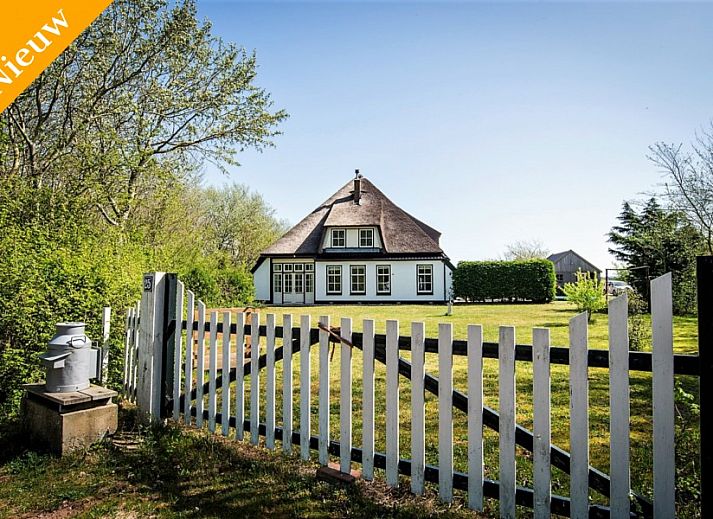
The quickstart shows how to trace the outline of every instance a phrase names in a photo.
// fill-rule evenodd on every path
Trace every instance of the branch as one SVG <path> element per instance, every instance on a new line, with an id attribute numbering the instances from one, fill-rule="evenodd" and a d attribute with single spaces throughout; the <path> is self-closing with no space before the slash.
<path id="1" fill-rule="evenodd" d="M 103 207 L 98 203 L 94 204 L 99 210 L 106 221 L 111 225 L 118 227 L 119 223 L 115 220 L 111 218 Z"/>

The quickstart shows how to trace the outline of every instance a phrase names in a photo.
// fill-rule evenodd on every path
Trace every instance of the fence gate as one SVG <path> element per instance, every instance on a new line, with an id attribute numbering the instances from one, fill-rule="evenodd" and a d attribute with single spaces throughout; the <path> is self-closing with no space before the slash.
<path id="1" fill-rule="evenodd" d="M 360 332 L 352 332 L 352 319 L 343 318 L 335 329 L 327 315 L 314 322 L 310 316 L 284 315 L 280 326 L 275 315 L 229 311 L 210 311 L 174 274 L 154 273 L 145 275 L 142 301 L 126 313 L 124 393 L 152 421 L 168 418 L 242 440 L 247 432 L 249 441 L 275 450 L 278 441 L 286 454 L 296 445 L 302 458 L 309 461 L 314 450 L 321 465 L 338 456 L 340 471 L 349 472 L 353 463 L 360 464 L 364 479 L 372 480 L 376 469 L 383 469 L 388 485 L 399 485 L 399 475 L 409 476 L 411 492 L 422 495 L 426 481 L 437 485 L 440 500 L 451 502 L 455 489 L 464 492 L 469 508 L 482 511 L 485 497 L 498 498 L 500 517 L 516 517 L 516 505 L 531 508 L 535 517 L 549 517 L 550 513 L 572 517 L 675 517 L 674 374 L 699 376 L 701 356 L 673 355 L 671 274 L 652 280 L 652 353 L 629 351 L 627 295 L 618 296 L 609 302 L 609 350 L 588 349 L 587 314 L 576 315 L 569 323 L 569 347 L 551 346 L 548 328 L 532 329 L 532 345 L 517 344 L 515 327 L 500 326 L 498 343 L 485 342 L 480 325 L 467 326 L 467 340 L 454 339 L 451 323 L 440 324 L 436 338 L 426 338 L 424 323 L 411 322 L 409 336 L 401 336 L 399 321 L 386 320 L 386 334 L 376 334 L 374 320 L 363 320 Z M 653 426 L 653 500 L 637 493 L 630 485 L 630 372 L 652 372 Z M 608 369 L 610 466 L 608 475 L 590 466 L 589 385 L 590 368 Z M 570 453 L 551 443 L 551 365 L 569 365 Z M 516 363 L 532 363 L 533 431 L 516 424 Z M 467 414 L 467 474 L 454 469 L 454 412 Z M 426 463 L 426 397 L 437 395 L 437 465 Z M 483 405 L 483 359 L 498 359 L 498 410 Z M 487 428 L 498 433 L 498 480 L 485 478 L 483 433 Z M 516 445 L 532 454 L 532 488 L 516 485 Z M 400 449 L 400 392 L 410 395 L 410 453 Z M 467 394 L 453 388 L 453 360 L 467 356 Z M 553 467 L 569 475 L 569 496 L 556 495 L 551 492 Z M 338 417 L 330 413 L 330 369 L 338 370 Z M 361 377 L 361 414 L 353 411 L 353 374 Z M 385 364 L 385 392 L 379 396 L 375 382 L 375 367 Z M 379 419 L 385 429 L 385 452 L 375 450 Z M 426 354 L 437 354 L 438 378 L 428 373 Z M 317 423 L 298 409 L 311 409 L 313 396 L 317 398 Z M 361 446 L 353 446 L 354 418 L 360 419 Z M 330 437 L 331 420 L 338 420 L 338 441 Z M 330 363 L 334 348 L 339 348 L 339 367 Z M 376 401 L 385 402 L 381 415 L 375 417 Z M 713 262 L 708 262 L 709 280 L 713 289 Z M 299 366 L 299 385 L 293 385 L 295 366 Z M 313 378 L 319 381 L 317 395 L 312 394 Z M 410 361 L 401 356 L 400 351 L 410 351 Z M 594 492 L 605 498 L 593 503 Z M 293 390 L 299 390 L 299 403 L 294 400 Z"/>

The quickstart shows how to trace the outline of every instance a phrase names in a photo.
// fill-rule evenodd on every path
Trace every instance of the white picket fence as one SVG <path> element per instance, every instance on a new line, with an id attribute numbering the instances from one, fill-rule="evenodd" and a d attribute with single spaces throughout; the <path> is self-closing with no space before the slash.
<path id="1" fill-rule="evenodd" d="M 123 393 L 125 398 L 132 402 L 136 401 L 137 388 L 139 337 L 139 327 L 140 303 L 136 303 L 135 306 L 127 310 L 126 314 L 125 335 L 124 342 L 125 346 L 124 350 Z"/>
<path id="2" fill-rule="evenodd" d="M 261 315 L 254 312 L 246 323 L 244 313 L 206 313 L 206 306 L 178 280 L 175 308 L 179 333 L 174 334 L 172 418 L 202 428 L 205 416 L 212 432 L 220 419 L 222 435 L 229 436 L 232 422 L 237 440 L 249 429 L 251 443 L 258 445 L 262 423 L 267 449 L 276 449 L 276 439 L 282 439 L 282 451 L 291 454 L 293 442 L 299 444 L 301 457 L 308 461 L 314 442 L 310 413 L 300 412 L 298 430 L 293 435 L 293 356 L 300 354 L 300 409 L 310 409 L 312 396 L 309 350 L 314 336 L 311 317 L 302 315 L 296 328 L 292 314 L 283 316 L 280 328 L 273 313 L 267 315 L 260 334 Z M 340 471 L 349 472 L 354 463 L 352 452 L 357 452 L 364 480 L 374 479 L 376 458 L 384 459 L 385 479 L 390 486 L 398 486 L 400 473 L 410 474 L 411 492 L 422 495 L 427 478 L 425 388 L 435 380 L 425 371 L 425 330 L 423 322 L 410 323 L 410 363 L 399 357 L 399 321 L 386 320 L 385 349 L 377 348 L 374 320 L 363 320 L 360 344 L 352 343 L 352 319 L 341 319 L 339 416 L 333 417 L 330 411 L 330 317 L 319 317 L 318 346 L 319 350 L 317 447 L 319 464 L 327 465 L 331 451 L 330 421 L 339 420 L 338 450 Z M 586 518 L 592 513 L 619 518 L 629 517 L 631 510 L 629 423 L 630 418 L 627 295 L 622 295 L 609 302 L 610 461 L 609 508 L 590 505 L 592 469 L 589 464 L 588 326 L 586 313 L 575 316 L 569 323 L 570 453 L 570 498 L 551 495 L 552 468 L 550 374 L 550 337 L 548 328 L 532 329 L 533 395 L 533 486 L 530 496 L 535 518 L 548 517 L 553 509 L 576 518 Z M 484 478 L 483 427 L 488 411 L 483 404 L 483 330 L 478 324 L 467 327 L 467 476 L 453 472 L 453 420 L 454 396 L 463 395 L 453 390 L 453 332 L 451 323 L 441 323 L 438 329 L 438 494 L 444 502 L 454 500 L 454 477 L 466 480 L 467 506 L 482 511 L 486 490 L 493 485 Z M 653 373 L 653 516 L 659 518 L 675 517 L 673 364 L 671 278 L 668 274 L 652 281 Z M 499 382 L 499 482 L 497 491 L 501 517 L 515 517 L 519 495 L 526 495 L 516 485 L 516 437 L 524 431 L 516 423 L 516 328 L 502 325 L 498 340 Z M 126 320 L 125 395 L 131 400 L 136 399 L 139 356 L 152 348 L 139 345 L 140 305 L 128 311 Z M 375 388 L 374 361 L 382 355 L 386 366 L 385 454 L 375 452 Z M 362 382 L 362 446 L 353 449 L 352 344 L 363 349 Z M 401 471 L 399 391 L 411 391 L 410 428 L 410 468 Z M 282 334 L 282 377 L 276 381 L 277 335 Z M 208 354 L 208 395 L 204 395 L 205 370 L 194 367 L 193 358 L 203 367 Z M 282 392 L 281 424 L 276 419 L 276 393 L 280 384 Z M 250 336 L 249 368 L 243 366 L 246 329 Z M 405 386 L 402 370 L 410 365 L 410 384 Z M 246 375 L 250 384 L 250 403 L 245 402 Z M 217 410 L 217 394 L 220 386 L 222 407 Z M 260 409 L 260 391 L 264 392 L 265 409 Z M 299 342 L 293 345 L 293 336 L 299 333 Z M 218 343 L 218 333 L 222 333 L 222 348 Z M 210 344 L 204 341 L 207 328 Z"/>

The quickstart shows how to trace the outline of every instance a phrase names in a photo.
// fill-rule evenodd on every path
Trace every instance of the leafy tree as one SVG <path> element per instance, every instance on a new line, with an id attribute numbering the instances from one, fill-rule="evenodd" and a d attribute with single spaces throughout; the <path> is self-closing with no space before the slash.
<path id="1" fill-rule="evenodd" d="M 550 253 L 540 240 L 522 240 L 507 245 L 504 255 L 504 260 L 525 260 L 546 258 Z"/>
<path id="2" fill-rule="evenodd" d="M 689 313 L 695 310 L 695 258 L 704 248 L 704 241 L 700 233 L 687 219 L 683 213 L 663 208 L 655 198 L 650 198 L 638 213 L 627 201 L 623 205 L 622 212 L 618 218 L 619 224 L 613 227 L 609 234 L 609 242 L 614 245 L 608 251 L 628 268 L 627 281 L 641 294 L 649 294 L 647 273 L 652 278 L 671 272 L 673 277 L 674 311 L 679 314 Z M 648 271 L 634 268 L 648 265 Z"/>
<path id="3" fill-rule="evenodd" d="M 212 187 L 202 189 L 198 192 L 201 210 L 200 222 L 206 232 L 203 236 L 204 244 L 228 254 L 233 264 L 242 265 L 249 268 L 253 266 L 262 251 L 285 233 L 288 227 L 285 221 L 276 218 L 274 210 L 264 200 L 260 194 L 252 192 L 246 185 L 235 183 L 219 189 Z"/>
<path id="4" fill-rule="evenodd" d="M 591 321 L 594 313 L 606 307 L 606 299 L 603 282 L 599 279 L 591 275 L 580 270 L 576 274 L 576 283 L 566 283 L 563 287 L 563 291 L 568 300 L 576 305 L 577 311 L 581 312 L 586 311 L 588 314 L 588 320 Z"/>
<path id="5" fill-rule="evenodd" d="M 154 195 L 187 178 L 205 160 L 221 165 L 237 163 L 236 154 L 248 147 L 259 149 L 272 145 L 272 138 L 278 133 L 275 126 L 287 116 L 283 110 L 273 110 L 269 94 L 255 85 L 256 55 L 212 36 L 210 23 L 197 21 L 195 1 L 141 0 L 117 0 L 12 104 L 0 115 L 7 137 L 0 154 L 0 173 L 38 188 L 48 186 L 60 197 L 68 197 L 97 211 L 105 222 L 123 229 L 140 206 L 150 204 Z"/>
<path id="6" fill-rule="evenodd" d="M 123 310 L 139 299 L 141 274 L 150 270 L 174 271 L 196 286 L 212 305 L 249 304 L 254 290 L 246 264 L 266 242 L 253 243 L 255 231 L 270 241 L 281 228 L 271 209 L 258 195 L 244 191 L 244 201 L 215 189 L 214 200 L 229 200 L 245 208 L 243 215 L 251 218 L 221 243 L 207 211 L 220 215 L 205 199 L 206 190 L 198 187 L 199 168 L 206 160 L 220 165 L 237 163 L 237 154 L 245 149 L 270 147 L 285 113 L 273 108 L 269 95 L 255 85 L 256 55 L 212 36 L 209 23 L 197 21 L 194 0 L 116 0 L 0 117 L 0 328 L 0 421 L 16 412 L 22 383 L 41 379 L 37 354 L 45 348 L 57 321 L 85 320 L 90 337 L 99 338 L 102 306 L 113 307 L 110 385 L 120 381 Z"/>

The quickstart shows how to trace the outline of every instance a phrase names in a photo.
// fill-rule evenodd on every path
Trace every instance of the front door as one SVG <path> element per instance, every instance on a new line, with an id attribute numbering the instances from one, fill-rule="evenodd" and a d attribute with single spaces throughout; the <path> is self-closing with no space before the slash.
<path id="1" fill-rule="evenodd" d="M 304 273 L 283 273 L 283 304 L 304 304 L 305 300 L 304 295 Z"/>
<path id="2" fill-rule="evenodd" d="M 302 262 L 275 262 L 272 266 L 272 280 L 273 304 L 284 304 L 288 305 L 299 304 L 314 304 L 314 263 Z"/>

